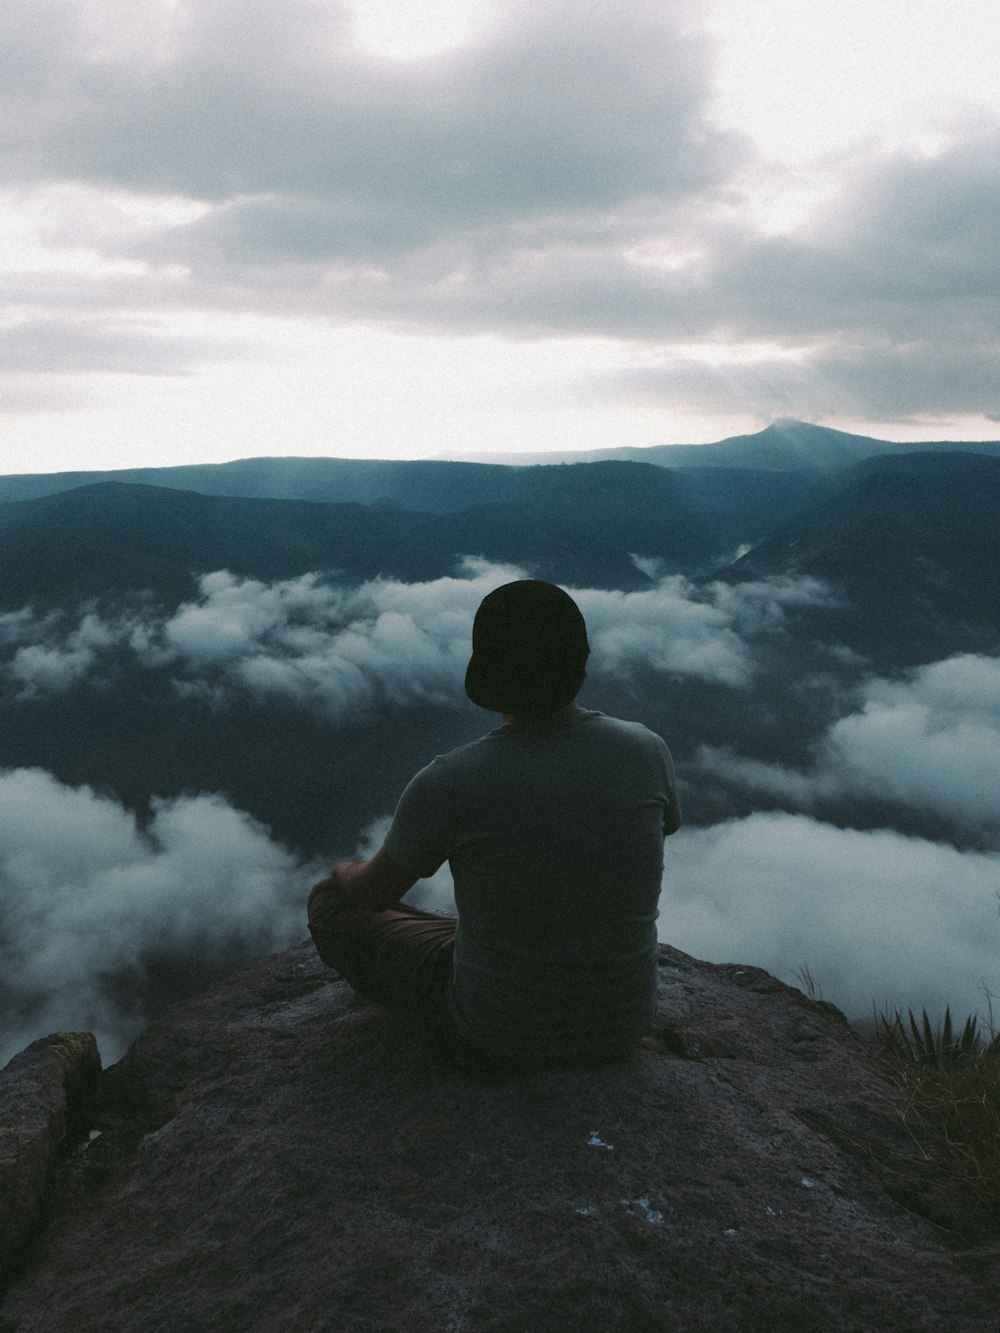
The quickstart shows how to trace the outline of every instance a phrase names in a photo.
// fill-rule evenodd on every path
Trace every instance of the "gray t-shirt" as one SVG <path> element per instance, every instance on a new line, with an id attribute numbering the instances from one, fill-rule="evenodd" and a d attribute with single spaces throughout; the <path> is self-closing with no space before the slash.
<path id="1" fill-rule="evenodd" d="M 663 740 L 644 726 L 577 709 L 539 726 L 506 726 L 433 761 L 413 778 L 401 797 L 384 847 L 398 867 L 418 877 L 430 876 L 448 859 L 453 876 L 458 914 L 451 1010 L 460 1032 L 476 1046 L 505 1060 L 568 1060 L 613 1054 L 647 1032 L 655 1010 L 657 941 L 655 927 L 663 861 L 663 837 L 678 828 L 679 814 L 672 760 Z"/>

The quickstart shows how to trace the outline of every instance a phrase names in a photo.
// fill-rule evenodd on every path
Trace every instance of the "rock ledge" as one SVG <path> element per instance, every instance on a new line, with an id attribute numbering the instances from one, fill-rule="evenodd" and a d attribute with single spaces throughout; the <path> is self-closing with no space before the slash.
<path id="1" fill-rule="evenodd" d="M 1 1307 L 1 1333 L 140 1333 L 248 1331 L 462 1333 L 643 1333 L 647 1330 L 857 1331 L 997 1330 L 997 1246 L 992 1240 L 969 1241 L 965 1206 L 923 1162 L 905 1128 L 894 1087 L 872 1052 L 832 1006 L 815 1003 L 756 968 L 709 965 L 663 948 L 657 1029 L 627 1063 L 475 1079 L 432 1066 L 406 1021 L 361 1001 L 304 946 L 257 962 L 172 1011 L 99 1079 L 94 1115 L 101 1135 L 68 1157 L 57 1179 L 49 1223 Z M 17 1059 L 59 1059 L 39 1042 Z"/>

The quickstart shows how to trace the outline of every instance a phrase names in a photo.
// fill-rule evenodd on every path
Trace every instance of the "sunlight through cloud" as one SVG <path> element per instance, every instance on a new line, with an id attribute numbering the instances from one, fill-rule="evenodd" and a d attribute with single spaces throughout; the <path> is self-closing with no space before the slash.
<path id="1" fill-rule="evenodd" d="M 416 60 L 433 56 L 465 43 L 476 34 L 488 9 L 483 0 L 425 0 L 412 4 L 403 4 L 396 0 L 354 0 L 353 27 L 360 42 L 373 52 L 399 60 Z"/>

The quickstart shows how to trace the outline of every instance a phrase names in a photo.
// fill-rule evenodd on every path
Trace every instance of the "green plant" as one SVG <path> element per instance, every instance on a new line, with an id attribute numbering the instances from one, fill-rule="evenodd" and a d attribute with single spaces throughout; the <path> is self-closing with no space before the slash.
<path id="1" fill-rule="evenodd" d="M 876 1032 L 881 1042 L 890 1052 L 919 1065 L 938 1067 L 953 1066 L 970 1066 L 982 1060 L 1000 1057 L 1000 1033 L 991 1031 L 986 1036 L 980 1028 L 977 1014 L 970 1015 L 958 1033 L 953 1027 L 949 1006 L 945 1012 L 943 1021 L 933 1027 L 925 1008 L 919 1025 L 912 1010 L 908 1010 L 905 1024 L 900 1009 L 876 1015 Z"/>
<path id="2" fill-rule="evenodd" d="M 977 1015 L 971 1015 L 957 1030 L 947 1008 L 942 1022 L 933 1026 L 925 1010 L 918 1021 L 911 1009 L 904 1019 L 900 1010 L 876 1015 L 875 1034 L 895 1069 L 897 1084 L 904 1097 L 905 1119 L 916 1141 L 926 1144 L 929 1138 L 939 1146 L 935 1153 L 948 1172 L 994 1213 L 1000 1216 L 1000 1033 L 993 1024 L 992 1009 L 986 1026 L 981 1026 Z"/>

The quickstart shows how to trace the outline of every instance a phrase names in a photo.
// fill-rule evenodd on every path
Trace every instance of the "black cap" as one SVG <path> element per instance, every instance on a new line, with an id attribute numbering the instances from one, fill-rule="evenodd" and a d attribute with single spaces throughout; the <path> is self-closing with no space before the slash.
<path id="1" fill-rule="evenodd" d="M 473 627 L 473 652 L 466 674 L 465 689 L 469 699 L 486 710 L 511 714 L 548 714 L 571 704 L 582 686 L 589 649 L 584 619 L 574 600 L 558 586 L 541 580 L 522 580 L 501 586 L 485 597 L 477 612 Z"/>

